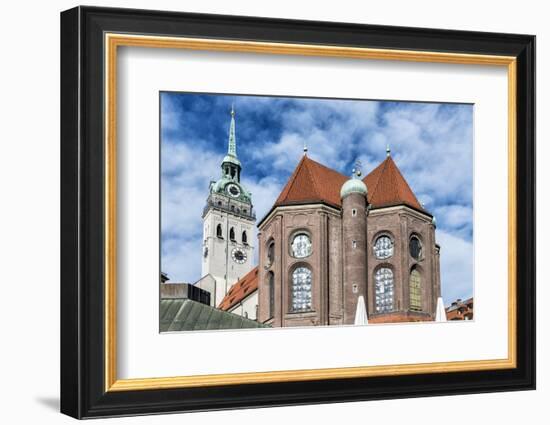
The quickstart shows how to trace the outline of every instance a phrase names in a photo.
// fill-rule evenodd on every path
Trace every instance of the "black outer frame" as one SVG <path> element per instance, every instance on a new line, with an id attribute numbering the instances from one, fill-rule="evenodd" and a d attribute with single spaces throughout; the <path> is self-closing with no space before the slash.
<path id="1" fill-rule="evenodd" d="M 78 418 L 305 404 L 535 389 L 535 36 L 351 24 L 109 8 L 78 7 L 61 13 L 61 412 Z M 517 244 L 517 324 L 517 368 L 504 370 L 277 383 L 249 384 L 200 388 L 114 392 L 104 392 L 104 149 L 103 145 L 104 79 L 104 53 L 103 36 L 105 32 L 112 32 L 344 46 L 515 56 L 517 61 Z"/>

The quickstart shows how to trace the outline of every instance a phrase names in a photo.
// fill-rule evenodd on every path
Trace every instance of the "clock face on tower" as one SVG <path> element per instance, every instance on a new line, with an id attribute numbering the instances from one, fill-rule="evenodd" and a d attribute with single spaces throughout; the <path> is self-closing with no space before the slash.
<path id="1" fill-rule="evenodd" d="M 239 196 L 241 192 L 239 187 L 237 185 L 233 184 L 229 184 L 226 188 L 227 193 L 231 196 L 236 198 L 237 197 Z"/>
<path id="2" fill-rule="evenodd" d="M 239 264 L 241 264 L 245 263 L 247 258 L 246 253 L 239 249 L 234 248 L 236 249 L 233 249 L 231 254 L 233 261 L 234 261 Z"/>

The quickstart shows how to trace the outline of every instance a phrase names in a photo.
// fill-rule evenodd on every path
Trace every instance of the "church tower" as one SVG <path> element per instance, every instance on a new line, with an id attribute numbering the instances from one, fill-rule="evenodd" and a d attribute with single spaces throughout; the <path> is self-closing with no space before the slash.
<path id="1" fill-rule="evenodd" d="M 361 172 L 357 163 L 352 178 L 342 185 L 340 194 L 342 206 L 343 280 L 343 296 L 344 324 L 354 324 L 357 310 L 364 307 L 364 301 L 367 295 L 367 185 L 360 179 Z"/>
<path id="2" fill-rule="evenodd" d="M 218 306 L 233 284 L 248 273 L 253 267 L 254 248 L 252 244 L 254 239 L 255 221 L 255 215 L 251 199 L 251 195 L 241 183 L 241 175 L 242 167 L 237 155 L 237 149 L 235 129 L 235 112 L 232 106 L 229 132 L 228 151 L 221 164 L 221 177 L 216 181 L 210 181 L 209 193 L 203 213 L 203 240 L 202 277 L 209 275 L 215 280 L 214 299 L 214 305 Z"/>

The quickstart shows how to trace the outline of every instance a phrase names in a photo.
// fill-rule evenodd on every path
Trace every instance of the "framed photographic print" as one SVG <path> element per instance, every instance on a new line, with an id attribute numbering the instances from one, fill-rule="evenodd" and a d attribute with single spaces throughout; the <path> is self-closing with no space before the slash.
<path id="1" fill-rule="evenodd" d="M 88 7 L 79 7 L 61 13 L 61 159 L 62 165 L 61 412 L 79 418 L 531 389 L 535 388 L 535 267 L 534 36 Z"/>

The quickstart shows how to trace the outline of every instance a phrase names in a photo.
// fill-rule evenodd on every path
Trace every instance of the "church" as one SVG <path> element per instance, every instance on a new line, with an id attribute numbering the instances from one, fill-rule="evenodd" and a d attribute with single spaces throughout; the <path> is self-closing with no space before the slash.
<path id="1" fill-rule="evenodd" d="M 235 113 L 232 108 L 227 153 L 221 164 L 221 178 L 210 183 L 206 206 L 203 212 L 203 240 L 202 277 L 196 285 L 212 294 L 212 306 L 273 327 L 342 325 L 436 320 L 437 309 L 442 308 L 440 273 L 440 248 L 435 239 L 436 222 L 431 213 L 420 203 L 395 163 L 388 148 L 382 162 L 364 177 L 357 166 L 349 177 L 308 157 L 307 148 L 269 212 L 256 223 L 251 194 L 241 183 L 242 165 L 238 159 L 235 126 Z M 258 265 L 254 267 L 254 246 L 258 245 Z"/>

